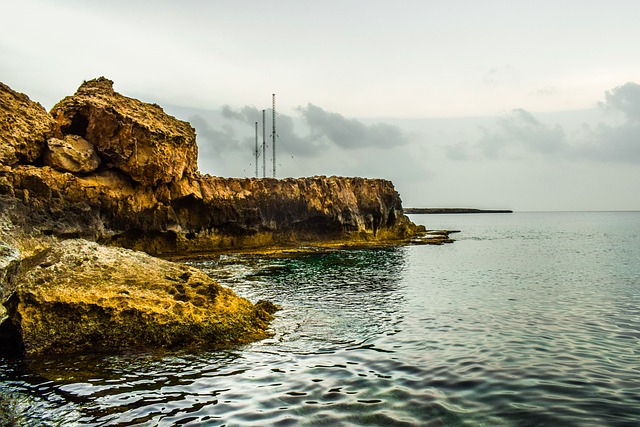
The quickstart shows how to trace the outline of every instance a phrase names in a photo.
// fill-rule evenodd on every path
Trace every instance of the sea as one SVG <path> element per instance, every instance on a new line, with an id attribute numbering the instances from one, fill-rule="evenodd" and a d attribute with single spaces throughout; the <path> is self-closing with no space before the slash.
<path id="1" fill-rule="evenodd" d="M 273 337 L 256 343 L 218 351 L 137 353 L 100 356 L 89 355 L 32 361 L 0 358 L 0 392 L 9 402 L 21 425 L 42 426 L 640 426 L 640 212 L 518 212 L 510 214 L 412 215 L 410 219 L 431 229 L 459 230 L 453 243 L 440 246 L 414 245 L 370 249 L 314 250 L 286 255 L 229 254 L 188 262 L 250 300 L 268 299 L 282 306 L 272 325 Z"/>

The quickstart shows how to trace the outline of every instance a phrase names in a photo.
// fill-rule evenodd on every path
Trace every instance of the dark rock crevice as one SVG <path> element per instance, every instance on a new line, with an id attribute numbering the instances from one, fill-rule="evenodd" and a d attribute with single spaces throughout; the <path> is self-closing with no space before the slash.
<path id="1" fill-rule="evenodd" d="M 62 135 L 76 135 L 86 139 L 87 135 L 87 130 L 89 123 L 88 119 L 79 111 L 72 116 L 69 124 L 60 127 Z"/>

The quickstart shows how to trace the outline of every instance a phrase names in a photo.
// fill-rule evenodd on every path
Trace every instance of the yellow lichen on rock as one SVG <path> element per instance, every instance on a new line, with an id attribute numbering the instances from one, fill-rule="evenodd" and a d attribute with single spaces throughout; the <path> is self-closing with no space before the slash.
<path id="1" fill-rule="evenodd" d="M 85 351 L 100 352 L 118 351 L 135 348 L 156 348 L 216 346 L 243 343 L 268 336 L 268 324 L 272 315 L 218 284 L 199 270 L 183 265 L 157 259 L 142 253 L 126 249 L 105 247 L 84 240 L 72 239 L 54 244 L 40 259 L 38 264 L 19 277 L 19 283 L 7 304 L 10 316 L 18 321 L 17 325 L 27 354 L 70 353 Z"/>

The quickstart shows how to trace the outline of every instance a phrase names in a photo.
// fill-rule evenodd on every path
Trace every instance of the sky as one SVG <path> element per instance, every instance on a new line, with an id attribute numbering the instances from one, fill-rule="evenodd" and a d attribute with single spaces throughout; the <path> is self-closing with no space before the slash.
<path id="1" fill-rule="evenodd" d="M 262 154 L 262 109 L 266 114 L 265 137 L 267 157 L 258 159 L 259 175 L 272 175 L 272 94 L 276 94 L 276 170 L 278 178 L 320 175 L 360 176 L 393 180 L 405 207 L 466 207 L 523 211 L 556 210 L 640 210 L 640 57 L 638 53 L 640 2 L 633 0 L 537 0 L 430 1 L 328 0 L 219 1 L 115 0 L 104 2 L 80 0 L 0 0 L 0 81 L 50 109 L 61 99 L 72 94 L 83 81 L 102 76 L 113 80 L 116 92 L 160 105 L 170 114 L 190 122 L 197 131 L 200 171 L 216 176 L 255 177 L 255 123 L 259 122 L 258 141 Z"/>

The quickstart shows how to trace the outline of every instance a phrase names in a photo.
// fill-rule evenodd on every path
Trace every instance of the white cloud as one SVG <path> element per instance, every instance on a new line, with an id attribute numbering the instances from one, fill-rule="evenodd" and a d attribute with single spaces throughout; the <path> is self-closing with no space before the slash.
<path id="1" fill-rule="evenodd" d="M 482 156 L 493 159 L 514 159 L 525 160 L 532 155 L 570 160 L 587 160 L 601 162 L 640 163 L 640 85 L 630 82 L 606 92 L 604 101 L 599 103 L 603 113 L 596 124 L 583 123 L 579 129 L 569 131 L 557 123 L 552 124 L 544 123 L 532 113 L 523 109 L 514 109 L 507 115 L 495 120 L 493 124 L 480 126 L 482 135 L 479 139 L 451 144 L 444 147 L 447 157 L 452 160 L 468 160 Z M 623 117 L 622 122 L 617 117 Z"/>

